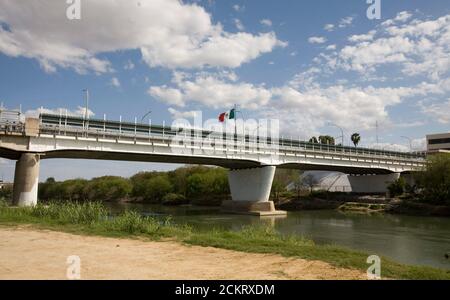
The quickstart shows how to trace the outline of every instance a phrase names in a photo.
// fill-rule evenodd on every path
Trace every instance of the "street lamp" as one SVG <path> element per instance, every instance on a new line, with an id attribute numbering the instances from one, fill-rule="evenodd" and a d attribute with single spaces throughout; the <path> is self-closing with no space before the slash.
<path id="1" fill-rule="evenodd" d="M 152 113 L 151 109 L 150 111 L 149 111 L 142 117 L 141 122 L 142 123 L 145 118 L 146 117 Z"/>
<path id="2" fill-rule="evenodd" d="M 88 114 L 89 106 L 89 91 L 88 89 L 84 89 L 83 91 L 85 94 L 86 107 L 85 108 L 85 119 L 86 121 L 89 117 L 89 112 Z"/>
<path id="3" fill-rule="evenodd" d="M 333 126 L 338 128 L 338 130 L 339 128 L 341 132 L 342 146 L 344 146 L 344 130 L 339 126 L 331 122 L 328 122 L 327 125 L 329 126 Z"/>

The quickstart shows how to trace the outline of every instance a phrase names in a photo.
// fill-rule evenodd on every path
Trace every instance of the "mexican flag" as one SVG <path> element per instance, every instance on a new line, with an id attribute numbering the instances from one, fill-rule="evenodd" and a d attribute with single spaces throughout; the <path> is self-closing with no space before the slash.
<path id="1" fill-rule="evenodd" d="M 233 109 L 228 112 L 221 113 L 219 116 L 219 122 L 225 122 L 226 119 L 236 119 L 236 113 L 235 109 Z"/>

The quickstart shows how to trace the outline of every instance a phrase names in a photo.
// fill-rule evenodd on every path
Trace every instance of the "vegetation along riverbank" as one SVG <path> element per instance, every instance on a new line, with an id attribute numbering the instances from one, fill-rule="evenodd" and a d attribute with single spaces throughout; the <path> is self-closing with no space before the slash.
<path id="1" fill-rule="evenodd" d="M 51 178 L 39 184 L 39 201 L 110 201 L 114 202 L 123 201 L 170 205 L 178 205 L 187 204 L 211 206 L 220 206 L 223 200 L 231 199 L 228 183 L 227 169 L 198 166 L 179 168 L 173 171 L 165 172 L 141 172 L 129 178 L 106 176 L 89 180 L 81 179 L 75 179 L 58 182 Z M 347 203 L 362 203 L 374 206 L 381 205 L 375 210 L 385 212 L 418 215 L 450 216 L 450 154 L 445 154 L 430 156 L 426 171 L 414 173 L 415 183 L 412 187 L 401 178 L 389 186 L 390 196 L 382 195 L 357 195 L 349 193 L 334 193 L 326 191 L 313 189 L 314 182 L 307 178 L 301 176 L 300 171 L 278 169 L 273 182 L 271 192 L 271 198 L 279 209 L 291 211 L 314 209 L 337 209 Z M 11 187 L 5 187 L 0 193 L 0 198 L 11 199 Z M 352 206 L 343 206 L 348 209 Z M 362 206 L 353 205 L 357 208 Z"/>
<path id="2" fill-rule="evenodd" d="M 0 225 L 5 226 L 16 226 L 26 224 L 36 228 L 54 230 L 86 235 L 93 235 L 126 238 L 142 238 L 154 241 L 169 239 L 184 244 L 213 247 L 252 253 L 268 253 L 279 254 L 286 257 L 294 257 L 309 260 L 322 261 L 336 267 L 358 270 L 365 272 L 368 266 L 366 261 L 369 254 L 332 245 L 318 245 L 311 241 L 300 237 L 280 235 L 272 227 L 246 227 L 236 231 L 231 231 L 215 228 L 200 230 L 184 225 L 171 224 L 170 219 L 161 219 L 143 216 L 134 211 L 127 211 L 119 215 L 112 217 L 107 209 L 100 202 L 67 202 L 40 204 L 32 208 L 20 208 L 10 207 L 3 201 L 0 207 Z M 382 258 L 382 277 L 400 279 L 450 279 L 450 271 L 421 266 L 409 266 L 397 263 L 389 259 Z"/>

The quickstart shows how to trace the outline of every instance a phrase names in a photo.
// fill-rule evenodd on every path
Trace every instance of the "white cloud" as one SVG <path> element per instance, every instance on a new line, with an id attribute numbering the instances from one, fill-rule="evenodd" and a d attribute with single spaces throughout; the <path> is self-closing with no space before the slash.
<path id="1" fill-rule="evenodd" d="M 170 107 L 168 110 L 172 117 L 172 119 L 192 119 L 198 116 L 199 112 L 200 111 L 180 111 Z"/>
<path id="2" fill-rule="evenodd" d="M 175 80 L 176 87 L 161 86 L 159 87 L 152 86 L 148 93 L 160 101 L 173 105 L 181 107 L 185 106 L 189 102 L 193 102 L 201 104 L 205 106 L 217 109 L 217 108 L 230 107 L 235 104 L 240 104 L 243 108 L 250 109 L 256 109 L 260 108 L 268 103 L 271 97 L 271 92 L 263 86 L 258 86 L 247 83 L 236 83 L 231 81 L 219 74 L 201 73 L 191 78 L 183 78 L 180 80 Z"/>
<path id="3" fill-rule="evenodd" d="M 266 26 L 271 27 L 272 25 L 272 21 L 269 19 L 262 19 L 260 22 L 261 24 Z"/>
<path id="4" fill-rule="evenodd" d="M 241 6 L 237 4 L 236 4 L 232 6 L 235 11 L 238 12 L 242 12 L 246 9 L 245 8 L 244 6 Z"/>
<path id="5" fill-rule="evenodd" d="M 148 91 L 149 94 L 155 98 L 169 105 L 173 105 L 181 107 L 185 106 L 185 102 L 184 97 L 182 93 L 179 89 L 171 88 L 170 88 L 165 85 L 161 86 L 152 86 Z"/>
<path id="6" fill-rule="evenodd" d="M 308 40 L 309 43 L 314 44 L 322 44 L 326 42 L 328 40 L 324 37 L 319 37 L 313 36 L 315 37 L 310 37 Z"/>
<path id="7" fill-rule="evenodd" d="M 368 34 L 354 35 L 351 36 L 347 39 L 351 42 L 358 42 L 369 41 L 373 40 L 374 36 L 377 33 L 375 32 L 377 31 L 373 30 L 367 33 Z"/>
<path id="8" fill-rule="evenodd" d="M 439 123 L 446 124 L 450 124 L 450 97 L 446 102 L 440 103 L 435 103 L 428 105 L 426 105 L 422 107 L 422 111 L 427 115 L 438 121 Z"/>
<path id="9" fill-rule="evenodd" d="M 25 114 L 28 117 L 37 117 L 41 114 L 49 114 L 74 116 L 85 116 L 86 114 L 86 107 L 78 106 L 76 110 L 71 110 L 66 108 L 62 108 L 52 109 L 42 107 L 37 109 L 34 109 L 26 111 Z M 88 112 L 88 116 L 91 117 L 95 116 L 95 114 L 92 110 L 88 109 L 87 112 Z"/>
<path id="10" fill-rule="evenodd" d="M 135 67 L 134 63 L 130 60 L 129 60 L 125 63 L 124 68 L 126 70 L 133 70 Z"/>
<path id="11" fill-rule="evenodd" d="M 239 19 L 235 18 L 233 21 L 236 27 L 239 31 L 244 31 L 245 29 L 245 27 Z"/>
<path id="12" fill-rule="evenodd" d="M 122 85 L 121 84 L 118 78 L 117 77 L 113 77 L 110 82 L 110 85 L 118 88 Z"/>
<path id="13" fill-rule="evenodd" d="M 357 43 L 343 47 L 338 56 L 339 61 L 337 65 L 345 69 L 367 73 L 369 71 L 374 72 L 378 66 L 387 65 L 398 64 L 404 75 L 409 76 L 424 75 L 434 80 L 438 80 L 450 70 L 450 14 L 434 20 L 422 21 L 416 20 L 400 25 L 395 25 L 389 26 L 377 32 L 371 31 L 367 34 L 354 36 L 350 37 L 350 41 Z"/>
<path id="14" fill-rule="evenodd" d="M 334 44 L 328 46 L 327 45 L 326 50 L 336 50 L 337 46 Z"/>
<path id="15" fill-rule="evenodd" d="M 354 19 L 354 18 L 349 16 L 349 17 L 342 18 L 339 22 L 339 23 L 338 27 L 340 28 L 344 28 L 349 26 L 353 23 Z"/>
<path id="16" fill-rule="evenodd" d="M 327 24 L 324 26 L 324 30 L 328 31 L 329 32 L 333 31 L 335 29 L 335 25 L 333 24 Z"/>
<path id="17" fill-rule="evenodd" d="M 8 56 L 17 57 L 21 56 L 36 59 L 47 72 L 54 72 L 59 68 L 71 68 L 80 73 L 91 71 L 102 73 L 113 71 L 111 63 L 104 58 L 97 58 L 98 54 L 123 50 L 136 49 L 140 50 L 144 60 L 149 66 L 161 66 L 171 68 L 237 67 L 256 58 L 264 53 L 271 52 L 275 47 L 286 45 L 277 39 L 274 32 L 257 34 L 243 33 L 227 33 L 220 24 L 213 24 L 209 13 L 196 4 L 186 4 L 177 0 L 163 0 L 141 1 L 119 0 L 114 1 L 92 0 L 83 2 L 82 21 L 70 21 L 66 18 L 65 11 L 67 7 L 65 1 L 43 0 L 39 1 L 0 1 L 0 22 L 6 24 L 9 30 L 0 27 L 0 52 Z"/>
<path id="18" fill-rule="evenodd" d="M 382 23 L 382 26 L 388 26 L 392 25 L 396 23 L 406 22 L 408 20 L 412 17 L 412 15 L 411 13 L 406 11 L 401 11 L 403 12 L 398 13 L 396 17 L 394 19 L 390 19 Z"/>

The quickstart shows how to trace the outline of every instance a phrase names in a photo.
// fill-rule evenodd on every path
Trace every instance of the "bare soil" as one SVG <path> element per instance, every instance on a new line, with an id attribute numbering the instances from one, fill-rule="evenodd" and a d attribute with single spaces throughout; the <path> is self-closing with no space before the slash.
<path id="1" fill-rule="evenodd" d="M 194 279 L 198 280 L 213 279 L 253 279 L 257 280 L 272 279 L 366 279 L 366 274 L 360 271 L 338 268 L 320 261 L 311 261 L 294 258 L 288 258 L 273 254 L 254 254 L 207 247 L 191 246 L 185 245 L 172 241 L 151 241 L 76 235 L 72 234 L 31 228 L 25 226 L 0 228 L 0 279 L 67 279 L 66 274 L 68 266 L 67 257 L 73 255 L 79 256 L 81 260 L 81 279 Z"/>

